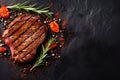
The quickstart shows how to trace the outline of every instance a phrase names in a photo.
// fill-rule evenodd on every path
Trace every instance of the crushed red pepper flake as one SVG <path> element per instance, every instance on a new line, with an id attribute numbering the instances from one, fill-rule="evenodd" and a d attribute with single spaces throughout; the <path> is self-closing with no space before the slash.
<path id="1" fill-rule="evenodd" d="M 62 27 L 65 27 L 67 23 L 67 21 L 65 19 L 62 24 Z"/>
<path id="2" fill-rule="evenodd" d="M 56 42 L 54 43 L 50 46 L 50 49 L 53 49 L 57 47 L 57 43 Z"/>
<path id="3" fill-rule="evenodd" d="M 5 52 L 7 49 L 4 47 L 0 47 L 0 52 Z"/>

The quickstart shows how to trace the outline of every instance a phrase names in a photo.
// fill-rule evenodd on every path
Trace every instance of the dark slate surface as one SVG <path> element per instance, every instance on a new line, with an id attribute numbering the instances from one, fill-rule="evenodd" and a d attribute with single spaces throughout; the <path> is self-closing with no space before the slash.
<path id="1" fill-rule="evenodd" d="M 12 68 L 16 66 L 15 65 L 11 65 L 11 61 L 5 61 L 2 59 L 0 59 L 0 80 L 107 80 L 111 79 L 115 80 L 119 80 L 120 72 L 119 67 L 120 69 L 120 17 L 120 8 L 119 4 L 120 4 L 119 0 L 34 0 L 30 0 L 32 4 L 37 2 L 39 5 L 43 5 L 45 6 L 53 2 L 53 6 L 52 11 L 57 12 L 59 11 L 63 19 L 66 19 L 68 22 L 66 28 L 67 26 L 68 31 L 66 34 L 65 50 L 61 53 L 62 57 L 61 61 L 54 64 L 49 67 L 45 70 L 40 72 L 34 73 L 30 73 L 27 77 L 23 78 L 20 78 L 20 76 L 15 74 L 20 72 L 15 68 Z M 14 2 L 11 2 L 11 0 L 6 0 L 8 2 L 7 3 L 2 0 L 1 0 L 1 4 L 4 3 L 7 5 L 14 3 L 25 1 L 26 0 L 12 0 Z"/>

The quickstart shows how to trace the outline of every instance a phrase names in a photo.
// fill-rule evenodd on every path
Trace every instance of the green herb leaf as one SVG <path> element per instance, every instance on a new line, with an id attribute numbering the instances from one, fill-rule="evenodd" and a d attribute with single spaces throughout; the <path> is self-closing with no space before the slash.
<path id="1" fill-rule="evenodd" d="M 25 12 L 30 12 L 31 11 L 38 14 L 43 14 L 48 17 L 51 18 L 53 13 L 54 12 L 50 12 L 49 9 L 49 7 L 46 7 L 44 8 L 40 6 L 41 7 L 34 7 L 38 4 L 27 5 L 30 3 L 27 1 L 23 3 L 18 3 L 14 5 L 10 6 L 7 6 L 7 8 L 20 11 L 23 10 L 27 11 Z"/>
<path id="2" fill-rule="evenodd" d="M 33 66 L 30 70 L 31 71 L 36 67 L 43 65 L 45 60 L 48 56 L 47 53 L 50 49 L 50 46 L 54 43 L 55 39 L 56 38 L 50 38 L 46 46 L 44 47 L 42 44 L 42 50 L 40 55 L 37 60 Z"/>

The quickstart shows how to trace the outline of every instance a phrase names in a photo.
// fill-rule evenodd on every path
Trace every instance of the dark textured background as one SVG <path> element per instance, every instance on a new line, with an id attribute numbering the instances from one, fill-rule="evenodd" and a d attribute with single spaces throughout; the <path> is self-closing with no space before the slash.
<path id="1" fill-rule="evenodd" d="M 16 66 L 14 65 L 10 65 L 11 62 L 2 60 L 0 58 L 0 80 L 107 80 L 111 79 L 116 80 L 120 80 L 120 61 L 120 11 L 120 1 L 118 0 L 30 0 L 32 4 L 33 3 L 37 3 L 40 5 L 45 5 L 45 6 L 51 3 L 53 3 L 52 11 L 57 12 L 59 11 L 63 19 L 66 19 L 68 22 L 66 26 L 68 30 L 68 33 L 66 33 L 66 40 L 65 49 L 61 54 L 62 58 L 61 61 L 56 63 L 52 65 L 44 71 L 42 71 L 38 73 L 31 73 L 26 77 L 21 79 L 19 75 L 15 75 L 17 71 L 18 74 L 19 72 L 15 69 L 10 67 Z M 0 0 L 1 4 L 5 3 L 7 5 L 14 3 L 21 2 L 27 0 L 5 0 L 8 2 L 7 3 L 1 0 Z"/>

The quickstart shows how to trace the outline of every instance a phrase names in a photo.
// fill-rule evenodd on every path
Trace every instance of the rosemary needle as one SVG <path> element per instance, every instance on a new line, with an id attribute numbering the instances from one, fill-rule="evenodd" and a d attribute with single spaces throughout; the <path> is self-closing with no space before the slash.
<path id="1" fill-rule="evenodd" d="M 30 3 L 27 1 L 23 3 L 18 3 L 14 5 L 10 6 L 7 6 L 7 8 L 20 11 L 23 10 L 27 12 L 30 12 L 31 11 L 38 14 L 43 14 L 48 17 L 51 18 L 53 13 L 54 12 L 50 12 L 49 9 L 49 7 L 44 7 L 46 8 L 40 7 L 36 7 L 36 4 L 28 5 Z"/>
<path id="2" fill-rule="evenodd" d="M 36 67 L 40 66 L 44 64 L 44 60 L 48 57 L 47 53 L 50 49 L 50 47 L 53 43 L 55 40 L 55 38 L 50 38 L 46 46 L 44 47 L 42 44 L 42 50 L 40 55 L 37 60 L 33 66 L 30 70 L 31 71 Z"/>

